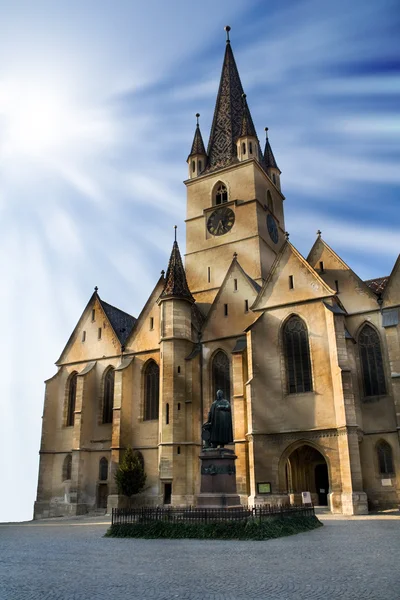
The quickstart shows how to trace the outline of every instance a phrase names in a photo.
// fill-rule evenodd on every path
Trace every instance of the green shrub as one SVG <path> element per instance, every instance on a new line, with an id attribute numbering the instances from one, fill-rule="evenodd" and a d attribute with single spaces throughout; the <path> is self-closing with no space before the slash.
<path id="1" fill-rule="evenodd" d="M 246 521 L 229 521 L 209 523 L 172 523 L 161 521 L 142 523 L 112 525 L 104 536 L 108 537 L 123 537 L 153 539 L 165 538 L 170 539 L 225 539 L 248 540 L 263 540 L 281 537 L 295 534 L 320 527 L 322 523 L 314 516 L 310 517 L 297 516 L 295 517 L 275 517 L 262 520 L 250 519 Z"/>
<path id="2" fill-rule="evenodd" d="M 119 494 L 125 495 L 129 498 L 143 490 L 146 479 L 146 475 L 144 469 L 144 463 L 141 454 L 133 451 L 130 446 L 126 450 L 115 474 L 115 479 Z"/>

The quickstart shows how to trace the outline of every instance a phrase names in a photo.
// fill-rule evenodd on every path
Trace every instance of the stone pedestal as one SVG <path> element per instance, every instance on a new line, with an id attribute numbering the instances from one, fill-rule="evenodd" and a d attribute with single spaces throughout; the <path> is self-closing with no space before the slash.
<path id="1" fill-rule="evenodd" d="M 235 461 L 237 458 L 233 451 L 223 448 L 204 448 L 200 454 L 201 468 L 201 484 L 200 493 L 197 497 L 197 506 L 201 507 L 218 508 L 240 506 L 240 499 L 236 489 L 236 474 Z"/>

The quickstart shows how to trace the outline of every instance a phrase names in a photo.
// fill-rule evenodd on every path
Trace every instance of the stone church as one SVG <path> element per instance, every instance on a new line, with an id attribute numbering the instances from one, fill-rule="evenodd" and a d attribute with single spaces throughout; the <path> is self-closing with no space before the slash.
<path id="1" fill-rule="evenodd" d="M 228 36 L 207 150 L 198 123 L 188 159 L 185 265 L 175 238 L 166 274 L 161 275 L 137 319 L 102 300 L 96 287 L 56 364 L 58 371 L 46 384 L 35 518 L 80 514 L 121 505 L 113 476 L 126 446 L 141 452 L 147 476 L 145 489 L 134 501 L 148 505 L 195 505 L 200 483 L 201 427 L 219 388 L 232 406 L 237 486 L 242 504 L 301 502 L 301 491 L 309 491 L 315 504 L 326 505 L 335 513 L 356 514 L 397 505 L 400 498 L 400 257 L 389 276 L 363 282 L 319 234 L 306 259 L 294 248 L 286 231 L 281 175 L 267 135 L 262 150 L 244 93 Z"/>

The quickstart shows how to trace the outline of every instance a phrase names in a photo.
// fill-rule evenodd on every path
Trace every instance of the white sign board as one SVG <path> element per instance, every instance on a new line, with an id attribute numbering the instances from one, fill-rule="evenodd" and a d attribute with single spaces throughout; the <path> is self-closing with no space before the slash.
<path id="1" fill-rule="evenodd" d="M 306 491 L 304 492 L 302 492 L 302 503 L 305 504 L 310 504 L 312 503 L 311 496 L 310 492 Z"/>
<path id="2" fill-rule="evenodd" d="M 392 484 L 392 480 L 390 479 L 383 479 L 381 480 L 382 486 L 391 486 Z"/>

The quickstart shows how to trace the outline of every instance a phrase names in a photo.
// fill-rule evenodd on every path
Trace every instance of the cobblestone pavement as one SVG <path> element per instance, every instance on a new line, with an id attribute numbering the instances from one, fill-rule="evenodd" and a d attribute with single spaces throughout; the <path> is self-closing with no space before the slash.
<path id="1" fill-rule="evenodd" d="M 107 527 L 104 518 L 48 521 L 31 524 L 0 525 L 0 600 L 124 600 L 128 599 L 179 600 L 337 600 L 398 600 L 400 596 L 400 517 L 380 518 L 344 519 L 345 518 L 324 519 L 325 526 L 315 531 L 265 542 L 109 539 L 102 537 Z"/>

